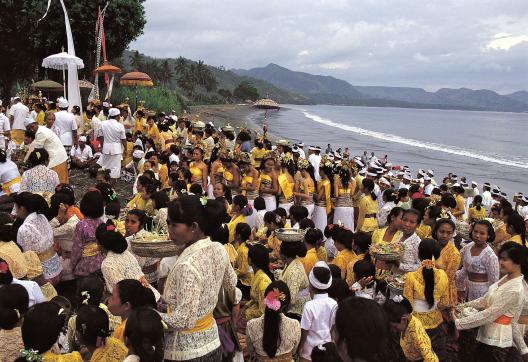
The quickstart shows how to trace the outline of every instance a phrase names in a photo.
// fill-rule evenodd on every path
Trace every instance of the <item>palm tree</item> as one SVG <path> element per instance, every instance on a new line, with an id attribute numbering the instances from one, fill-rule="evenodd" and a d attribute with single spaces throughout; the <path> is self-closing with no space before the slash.
<path id="1" fill-rule="evenodd" d="M 143 68 L 144 64 L 144 60 L 142 54 L 140 54 L 137 50 L 135 51 L 134 51 L 130 59 L 130 66 L 135 70 L 139 70 Z"/>
<path id="2" fill-rule="evenodd" d="M 174 75 L 172 68 L 169 63 L 168 60 L 164 60 L 161 65 L 160 69 L 162 73 L 163 84 L 169 85 Z"/>
<path id="3" fill-rule="evenodd" d="M 176 59 L 175 70 L 178 75 L 182 75 L 185 71 L 187 68 L 187 60 L 181 56 Z"/>

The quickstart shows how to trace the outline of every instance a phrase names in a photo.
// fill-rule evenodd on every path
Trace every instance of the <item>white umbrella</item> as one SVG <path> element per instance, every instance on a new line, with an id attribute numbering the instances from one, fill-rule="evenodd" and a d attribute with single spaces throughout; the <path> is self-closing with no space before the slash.
<path id="1" fill-rule="evenodd" d="M 83 60 L 73 55 L 71 55 L 65 52 L 60 53 L 51 55 L 43 59 L 42 66 L 45 68 L 49 68 L 59 70 L 67 70 L 69 65 L 75 65 L 79 69 L 84 68 Z"/>

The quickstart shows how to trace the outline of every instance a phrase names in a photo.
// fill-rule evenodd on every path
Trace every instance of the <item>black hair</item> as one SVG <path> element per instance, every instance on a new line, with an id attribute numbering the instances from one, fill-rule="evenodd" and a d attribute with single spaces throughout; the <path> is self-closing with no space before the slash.
<path id="1" fill-rule="evenodd" d="M 327 226 L 325 228 L 323 233 L 326 238 L 330 238 L 335 239 L 335 236 L 340 232 L 342 228 L 337 224 L 327 224 Z"/>
<path id="2" fill-rule="evenodd" d="M 463 187 L 461 186 L 453 186 L 452 188 L 453 192 L 460 194 L 464 194 L 465 191 Z"/>
<path id="3" fill-rule="evenodd" d="M 255 210 L 260 211 L 260 210 L 264 210 L 266 209 L 265 200 L 260 196 L 259 196 L 255 198 L 253 206 L 254 206 Z"/>
<path id="4" fill-rule="evenodd" d="M 202 196 L 203 192 L 203 189 L 201 185 L 197 183 L 193 183 L 190 185 L 189 192 L 192 193 L 197 196 Z"/>
<path id="5" fill-rule="evenodd" d="M 387 202 L 391 202 L 398 203 L 399 201 L 398 193 L 394 190 L 395 189 L 390 188 L 388 189 L 387 189 L 383 192 L 382 197 Z"/>
<path id="6" fill-rule="evenodd" d="M 221 226 L 225 206 L 215 200 L 207 200 L 203 206 L 200 197 L 190 195 L 183 195 L 168 204 L 168 219 L 172 222 L 185 224 L 189 226 L 196 222 L 200 229 L 205 235 L 209 236 Z"/>
<path id="7" fill-rule="evenodd" d="M 164 330 L 161 318 L 157 312 L 150 308 L 143 307 L 131 312 L 126 321 L 126 325 L 124 335 L 134 354 L 138 355 L 141 361 L 158 362 L 162 362 L 164 355 Z"/>
<path id="8" fill-rule="evenodd" d="M 109 323 L 109 318 L 107 313 L 102 309 L 96 306 L 90 305 L 84 305 L 79 308 L 76 317 L 76 329 L 82 343 L 91 346 L 96 346 L 98 338 L 106 338 L 110 336 Z"/>
<path id="9" fill-rule="evenodd" d="M 474 229 L 476 225 L 483 225 L 487 227 L 488 233 L 488 238 L 486 242 L 490 243 L 494 241 L 496 236 L 493 226 L 488 220 L 482 219 L 481 220 L 477 220 L 473 222 L 470 228 L 470 233 L 471 239 L 473 239 L 472 234 Z"/>
<path id="10" fill-rule="evenodd" d="M 143 187 L 145 187 L 153 183 L 153 179 L 149 177 L 144 174 L 143 174 L 138 177 L 137 183 Z M 147 172 L 152 170 L 148 170 L 144 172 Z"/>
<path id="11" fill-rule="evenodd" d="M 404 213 L 405 210 L 403 208 L 399 207 L 395 206 L 397 207 L 392 208 L 387 217 L 387 224 L 391 224 L 394 218 L 403 213 Z"/>
<path id="12" fill-rule="evenodd" d="M 453 231 L 453 234 L 456 230 L 456 227 L 454 222 L 449 218 L 442 218 L 438 220 L 435 223 L 432 233 L 432 237 L 437 240 L 438 239 L 437 234 L 439 229 L 441 225 L 446 224 L 450 225 Z"/>
<path id="13" fill-rule="evenodd" d="M 50 350 L 57 340 L 65 322 L 63 314 L 59 314 L 60 309 L 58 305 L 52 302 L 44 302 L 35 305 L 26 312 L 21 329 L 25 349 L 29 350 L 31 349 L 36 351 L 41 355 Z M 25 358 L 20 358 L 16 361 L 25 361 Z"/>
<path id="14" fill-rule="evenodd" d="M 48 214 L 49 219 L 52 219 L 58 215 L 59 208 L 61 203 L 68 205 L 69 200 L 70 202 L 70 197 L 66 194 L 62 193 L 58 192 L 60 193 L 56 193 L 51 196 L 50 205 L 49 209 Z"/>
<path id="15" fill-rule="evenodd" d="M 498 253 L 499 258 L 503 258 L 504 256 L 508 258 L 514 263 L 521 266 L 521 270 L 524 276 L 524 280 L 528 279 L 528 249 L 524 246 L 512 241 L 506 241 L 501 247 Z"/>
<path id="16" fill-rule="evenodd" d="M 419 243 L 418 253 L 420 260 L 433 260 L 433 257 L 436 261 L 439 258 L 440 254 L 439 246 L 434 239 L 424 239 Z M 434 269 L 423 267 L 422 272 L 425 284 L 424 292 L 426 300 L 430 308 L 434 305 L 435 301 L 434 296 L 434 290 L 435 282 Z"/>
<path id="17" fill-rule="evenodd" d="M 376 194 L 373 192 L 374 188 L 374 181 L 366 178 L 362 180 L 362 186 L 369 191 L 372 200 L 376 201 L 377 199 Z"/>
<path id="18" fill-rule="evenodd" d="M 44 165 L 49 159 L 49 155 L 47 151 L 43 148 L 37 148 L 32 151 L 29 156 L 27 160 L 27 161 L 31 168 L 39 165 Z"/>
<path id="19" fill-rule="evenodd" d="M 315 228 L 315 224 L 312 219 L 308 218 L 305 218 L 299 221 L 299 229 L 302 230 L 306 230 L 311 228 Z"/>
<path id="20" fill-rule="evenodd" d="M 95 275 L 89 275 L 91 276 L 82 277 L 78 279 L 77 283 L 77 287 L 76 296 L 78 301 L 81 306 L 85 304 L 97 306 L 102 302 L 105 285 L 103 280 L 99 276 Z"/>
<path id="21" fill-rule="evenodd" d="M 240 194 L 235 196 L 232 199 L 232 205 L 235 205 L 239 207 L 241 212 L 242 212 L 243 209 L 247 207 L 248 203 L 248 200 L 246 196 Z"/>
<path id="22" fill-rule="evenodd" d="M 106 182 L 100 182 L 95 185 L 96 189 L 100 191 L 101 195 L 103 196 L 103 200 L 105 204 L 112 202 L 119 202 L 117 198 L 117 195 L 115 191 L 112 187 L 110 183 Z"/>
<path id="23" fill-rule="evenodd" d="M 425 210 L 426 210 L 430 203 L 428 199 L 426 198 L 417 198 L 411 201 L 411 207 L 417 210 L 421 213 L 423 220 L 423 215 L 425 214 Z"/>
<path id="24" fill-rule="evenodd" d="M 29 296 L 27 290 L 22 285 L 16 284 L 9 284 L 11 285 L 6 285 L 0 288 L 0 328 L 4 330 L 10 330 L 14 328 L 22 316 L 27 312 L 29 304 Z"/>
<path id="25" fill-rule="evenodd" d="M 392 299 L 388 298 L 384 303 L 383 308 L 390 322 L 396 323 L 400 323 L 402 317 L 406 314 L 411 314 L 413 310 L 411 303 L 405 298 L 402 299 L 401 302 L 397 302 Z"/>
<path id="26" fill-rule="evenodd" d="M 255 265 L 259 269 L 263 270 L 268 276 L 272 280 L 274 280 L 274 276 L 269 269 L 269 251 L 264 245 L 260 244 L 255 244 L 249 248 L 248 254 L 248 258 L 251 260 L 251 264 Z"/>
<path id="27" fill-rule="evenodd" d="M 6 150 L 0 149 L 0 163 L 5 163 L 7 160 L 7 155 L 5 151 Z"/>
<path id="28" fill-rule="evenodd" d="M 104 213 L 104 200 L 102 195 L 100 191 L 87 191 L 84 195 L 80 203 L 80 210 L 83 215 L 88 218 L 96 219 L 101 217 Z"/>
<path id="29" fill-rule="evenodd" d="M 269 211 L 264 214 L 264 222 L 276 224 L 279 228 L 283 228 L 285 224 L 284 225 L 284 220 L 279 215 L 272 211 Z"/>
<path id="30" fill-rule="evenodd" d="M 360 231 L 355 234 L 354 237 L 353 245 L 357 248 L 360 253 L 361 254 L 365 254 L 365 259 L 370 260 L 370 253 L 368 253 L 370 247 L 372 243 L 372 238 L 371 233 L 363 232 Z"/>
<path id="31" fill-rule="evenodd" d="M 522 241 L 522 245 L 526 246 L 526 229 L 525 225 L 524 218 L 517 213 L 518 212 L 514 212 L 508 216 L 507 219 L 507 226 L 513 229 L 514 233 L 520 235 Z"/>
<path id="32" fill-rule="evenodd" d="M 251 235 L 251 227 L 246 223 L 238 223 L 235 228 L 235 235 L 239 235 L 240 237 L 241 242 L 247 242 L 249 239 Z"/>
<path id="33" fill-rule="evenodd" d="M 306 243 L 315 247 L 316 246 L 323 240 L 323 234 L 320 229 L 314 228 L 309 228 L 306 232 L 304 239 L 305 243 Z"/>
<path id="34" fill-rule="evenodd" d="M 376 269 L 374 264 L 372 261 L 368 260 L 359 260 L 354 264 L 353 269 L 353 271 L 355 276 L 355 280 L 358 281 L 362 279 L 363 278 L 373 277 L 374 278 L 376 273 Z"/>
<path id="35" fill-rule="evenodd" d="M 477 211 L 481 211 L 482 207 L 482 203 L 483 199 L 481 195 L 475 195 L 473 199 L 473 204 L 474 204 Z"/>
<path id="36" fill-rule="evenodd" d="M 289 258 L 301 257 L 305 257 L 307 252 L 306 245 L 305 247 L 304 243 L 299 241 L 300 242 L 282 242 L 280 245 L 280 254 L 281 254 Z"/>
<path id="37" fill-rule="evenodd" d="M 388 319 L 382 307 L 372 300 L 358 297 L 350 297 L 338 303 L 335 320 L 335 326 L 338 333 L 336 344 L 345 343 L 348 356 L 352 360 L 379 361 L 388 360 L 386 353 L 390 338 L 389 325 Z"/>
<path id="38" fill-rule="evenodd" d="M 121 254 L 128 249 L 128 244 L 126 240 L 122 234 L 116 231 L 115 225 L 110 219 L 106 223 L 102 223 L 97 227 L 96 231 L 96 235 L 97 243 L 106 250 L 111 251 L 118 254 Z"/>
<path id="39" fill-rule="evenodd" d="M 333 264 L 328 265 L 331 269 L 333 275 L 332 280 L 332 284 L 328 291 L 329 296 L 337 301 L 340 301 L 345 299 L 351 295 L 350 289 L 346 281 L 341 278 L 341 273 L 340 268 Z M 338 271 L 337 276 L 333 276 L 336 274 L 334 271 Z"/>
<path id="40" fill-rule="evenodd" d="M 107 204 L 105 208 L 105 215 L 110 216 L 117 218 L 120 216 L 121 208 L 121 207 L 118 201 L 114 201 L 107 203 Z"/>
<path id="41" fill-rule="evenodd" d="M 14 200 L 17 205 L 23 207 L 27 210 L 28 214 L 34 213 L 40 214 L 47 215 L 49 211 L 48 205 L 44 198 L 40 195 L 29 192 L 22 192 L 14 195 Z"/>
<path id="42" fill-rule="evenodd" d="M 138 280 L 132 279 L 124 279 L 119 281 L 114 288 L 117 288 L 121 302 L 122 304 L 129 303 L 132 309 L 134 309 L 145 306 L 149 307 L 156 308 L 156 303 L 155 296 L 152 290 L 143 286 Z"/>
<path id="43" fill-rule="evenodd" d="M 349 168 L 347 167 L 340 167 L 338 171 L 338 174 L 342 185 L 345 190 L 348 190 L 348 187 L 351 180 L 351 172 Z"/>
<path id="44" fill-rule="evenodd" d="M 55 187 L 55 193 L 66 194 L 69 198 L 69 199 L 67 203 L 70 207 L 71 206 L 75 204 L 75 194 L 73 189 L 69 184 L 63 183 L 61 183 Z"/>
<path id="45" fill-rule="evenodd" d="M 310 357 L 312 362 L 343 362 L 340 356 L 337 348 L 334 342 L 326 342 L 326 343 L 319 345 L 314 346 L 311 353 Z"/>
<path id="46" fill-rule="evenodd" d="M 212 233 L 211 238 L 212 240 L 220 243 L 224 245 L 229 243 L 229 229 L 227 225 L 228 224 L 221 224 L 219 228 Z"/>
<path id="47" fill-rule="evenodd" d="M 274 358 L 282 338 L 280 334 L 281 315 L 289 306 L 291 299 L 289 288 L 285 282 L 278 280 L 280 281 L 274 281 L 268 285 L 264 293 L 265 297 L 276 289 L 285 296 L 282 301 L 277 297 L 280 302 L 280 308 L 276 311 L 266 306 L 264 313 L 263 333 L 262 346 L 269 358 Z"/>
<path id="48" fill-rule="evenodd" d="M 398 200 L 400 201 L 405 197 L 409 196 L 409 190 L 405 188 L 400 188 L 397 193 L 398 193 Z"/>
<path id="49" fill-rule="evenodd" d="M 155 210 L 158 210 L 162 208 L 166 208 L 169 201 L 169 198 L 166 192 L 160 191 L 150 194 L 150 199 L 153 201 Z"/>
<path id="50" fill-rule="evenodd" d="M 456 208 L 457 206 L 456 201 L 452 194 L 446 192 L 442 194 L 441 199 L 438 205 L 440 206 L 444 206 L 450 208 Z"/>
<path id="51" fill-rule="evenodd" d="M 0 285 L 7 285 L 11 284 L 13 280 L 13 276 L 9 268 L 9 264 L 4 260 L 1 257 L 0 259 L 0 264 L 1 266 L 4 262 L 7 266 L 7 270 L 5 272 L 1 273 L 0 274 Z"/>
<path id="52" fill-rule="evenodd" d="M 354 233 L 350 230 L 346 229 L 342 229 L 340 232 L 335 235 L 335 237 L 334 241 L 337 242 L 341 243 L 346 249 L 352 250 L 352 245 L 354 238 Z"/>
<path id="53" fill-rule="evenodd" d="M 290 218 L 296 222 L 298 222 L 305 218 L 309 217 L 309 213 L 306 207 L 301 205 L 292 205 L 289 210 Z"/>
<path id="54" fill-rule="evenodd" d="M 418 210 L 411 208 L 409 209 L 404 211 L 404 217 L 407 214 L 411 214 L 416 216 L 417 218 L 417 225 L 419 225 L 421 223 L 422 219 L 422 214 Z"/>
<path id="55" fill-rule="evenodd" d="M 314 276 L 320 283 L 324 284 L 328 283 L 331 279 L 332 277 L 331 270 L 328 268 L 318 266 L 314 266 L 311 271 L 312 273 L 313 271 Z M 315 288 L 312 284 L 312 288 L 319 292 L 325 292 L 328 290 L 322 290 Z"/>
<path id="56" fill-rule="evenodd" d="M 140 224 L 139 229 L 143 229 L 146 224 L 148 220 L 148 216 L 146 215 L 145 211 L 137 209 L 132 209 L 128 211 L 127 214 L 137 216 Z"/>
<path id="57" fill-rule="evenodd" d="M 440 206 L 432 205 L 434 206 L 430 206 L 426 209 L 429 211 L 429 217 L 430 219 L 435 220 L 439 218 L 442 212 L 442 208 Z"/>

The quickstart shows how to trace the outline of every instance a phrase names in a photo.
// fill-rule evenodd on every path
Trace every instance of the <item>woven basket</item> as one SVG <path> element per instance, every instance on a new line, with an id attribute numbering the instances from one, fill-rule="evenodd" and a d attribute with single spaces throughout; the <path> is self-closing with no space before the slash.
<path id="1" fill-rule="evenodd" d="M 180 249 L 174 242 L 170 240 L 164 241 L 155 241 L 149 242 L 141 241 L 135 241 L 131 240 L 131 249 L 137 256 L 158 258 L 169 257 L 177 255 Z"/>
<path id="2" fill-rule="evenodd" d="M 403 288 L 402 288 L 391 283 L 388 283 L 387 285 L 389 289 L 391 298 L 392 297 L 398 295 L 403 295 Z"/>
<path id="3" fill-rule="evenodd" d="M 305 230 L 293 229 L 287 229 L 281 228 L 276 230 L 276 237 L 280 240 L 284 242 L 299 242 L 304 240 L 304 236 L 306 232 Z"/>
<path id="4" fill-rule="evenodd" d="M 402 253 L 373 253 L 373 257 L 377 260 L 384 261 L 397 261 L 401 259 L 402 255 Z"/>

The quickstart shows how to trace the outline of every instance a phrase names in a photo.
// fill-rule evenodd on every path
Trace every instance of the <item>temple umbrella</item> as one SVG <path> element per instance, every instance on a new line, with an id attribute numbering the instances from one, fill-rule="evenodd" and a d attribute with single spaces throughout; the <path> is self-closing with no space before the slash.
<path id="1" fill-rule="evenodd" d="M 253 104 L 253 107 L 260 109 L 264 109 L 268 110 L 269 109 L 273 109 L 277 110 L 280 109 L 280 105 L 276 102 L 268 98 L 264 98 L 257 101 Z"/>
<path id="2" fill-rule="evenodd" d="M 65 52 L 60 53 L 51 55 L 43 59 L 42 64 L 43 67 L 52 69 L 61 70 L 63 71 L 64 91 L 64 97 L 66 97 L 66 84 L 64 80 L 65 78 L 65 70 L 67 70 L 69 65 L 75 65 L 79 69 L 84 68 L 83 60 L 73 55 L 71 55 Z"/>
<path id="3" fill-rule="evenodd" d="M 38 90 L 52 90 L 63 89 L 63 85 L 59 83 L 52 80 L 46 79 L 44 80 L 38 81 L 32 84 L 31 83 L 31 88 Z"/>
<path id="4" fill-rule="evenodd" d="M 105 62 L 102 65 L 95 69 L 96 74 L 104 74 L 105 76 L 105 82 L 107 86 L 107 93 L 105 97 L 105 99 L 109 99 L 111 96 L 112 91 L 113 87 L 114 78 L 115 74 L 119 74 L 123 71 L 120 68 L 115 66 L 111 64 L 107 61 L 103 61 Z M 112 77 L 110 81 L 108 77 L 108 72 L 112 74 Z"/>
<path id="5" fill-rule="evenodd" d="M 150 76 L 142 72 L 134 71 L 125 74 L 121 77 L 120 81 L 120 85 L 129 86 L 133 86 L 136 90 L 136 95 L 135 106 L 137 109 L 137 87 L 153 87 L 153 82 Z"/>
<path id="6" fill-rule="evenodd" d="M 79 87 L 82 88 L 92 89 L 94 85 L 94 84 L 86 80 L 79 80 Z"/>

